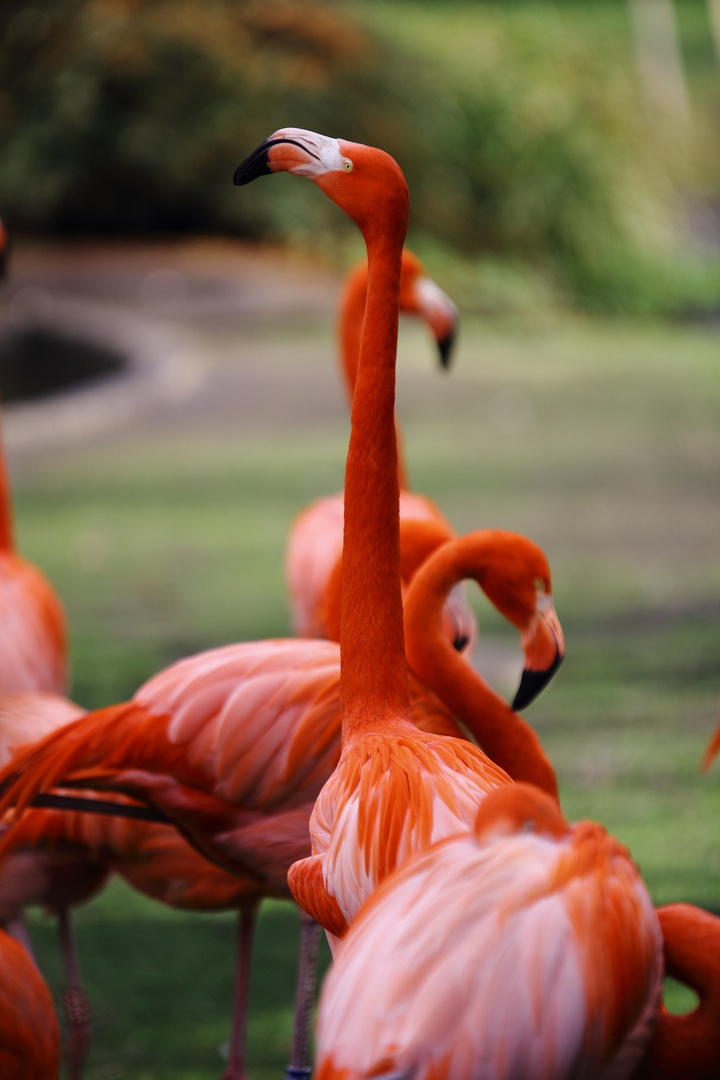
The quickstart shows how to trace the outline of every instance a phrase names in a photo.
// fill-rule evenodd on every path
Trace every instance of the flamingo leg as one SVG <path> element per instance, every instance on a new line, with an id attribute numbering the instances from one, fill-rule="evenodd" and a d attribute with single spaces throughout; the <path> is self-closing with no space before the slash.
<path id="1" fill-rule="evenodd" d="M 320 925 L 305 912 L 299 908 L 301 924 L 301 939 L 297 981 L 294 1026 L 290 1063 L 286 1069 L 286 1080 L 309 1080 L 311 1072 L 309 1047 L 311 1022 L 315 993 L 317 960 L 321 931 Z"/>
<path id="2" fill-rule="evenodd" d="M 23 916 L 20 914 L 5 924 L 5 930 L 23 946 L 34 965 L 38 970 L 38 965 L 34 953 L 31 940 L 27 926 Z"/>
<path id="3" fill-rule="evenodd" d="M 250 973 L 253 942 L 259 903 L 256 901 L 242 906 L 239 911 L 236 980 L 232 1028 L 229 1050 L 228 1067 L 221 1080 L 247 1080 L 246 1061 L 247 1014 L 248 1010 Z"/>
<path id="4" fill-rule="evenodd" d="M 68 1026 L 67 1064 L 69 1080 L 81 1080 L 90 1034 L 90 1011 L 86 995 L 82 986 L 77 959 L 67 908 L 63 907 L 58 909 L 59 928 L 67 976 L 67 985 L 64 997 L 65 1010 Z"/>

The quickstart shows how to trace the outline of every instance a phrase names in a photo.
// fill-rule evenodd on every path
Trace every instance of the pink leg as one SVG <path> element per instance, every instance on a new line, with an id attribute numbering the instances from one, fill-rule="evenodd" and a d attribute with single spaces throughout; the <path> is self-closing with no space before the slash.
<path id="1" fill-rule="evenodd" d="M 221 1080 L 247 1080 L 246 1067 L 246 1039 L 250 973 L 253 941 L 259 904 L 255 902 L 241 907 L 239 913 L 235 998 L 228 1067 Z"/>
<path id="2" fill-rule="evenodd" d="M 301 942 L 297 981 L 294 1028 L 290 1063 L 286 1069 L 286 1080 L 309 1080 L 311 1072 L 309 1048 L 310 1042 L 310 1032 L 315 993 L 317 957 L 321 932 L 321 928 L 303 909 L 299 909 L 301 924 Z"/>
<path id="3" fill-rule="evenodd" d="M 38 967 L 29 933 L 23 916 L 20 913 L 18 916 L 8 921 L 4 929 L 21 944 L 22 944 L 36 968 Z"/>
<path id="4" fill-rule="evenodd" d="M 66 1016 L 68 1023 L 67 1066 L 69 1080 L 81 1080 L 86 1053 L 90 1035 L 90 1014 L 88 1002 L 82 986 L 70 925 L 70 919 L 66 908 L 59 908 L 58 913 L 61 940 L 67 975 L 67 985 L 64 998 Z"/>

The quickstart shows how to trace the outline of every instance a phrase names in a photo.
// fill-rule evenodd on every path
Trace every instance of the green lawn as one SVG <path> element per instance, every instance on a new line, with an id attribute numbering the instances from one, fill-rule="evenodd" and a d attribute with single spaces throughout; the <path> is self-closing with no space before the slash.
<path id="1" fill-rule="evenodd" d="M 434 497 L 460 532 L 487 525 L 523 531 L 545 547 L 553 569 L 556 606 L 567 636 L 567 660 L 551 688 L 529 712 L 558 770 L 566 813 L 600 819 L 629 845 L 657 902 L 683 899 L 720 910 L 720 770 L 700 777 L 696 766 L 720 707 L 720 513 L 717 496 L 720 399 L 716 331 L 702 327 L 614 322 L 551 315 L 517 324 L 467 319 L 455 368 L 448 378 L 436 373 L 426 335 L 412 325 L 402 326 L 398 394 L 413 487 Z M 222 390 L 221 410 L 194 405 L 112 434 L 84 450 L 67 450 L 17 467 L 14 475 L 19 546 L 46 569 L 67 603 L 72 637 L 75 697 L 89 707 L 121 699 L 165 663 L 194 650 L 233 640 L 286 634 L 288 626 L 280 564 L 291 517 L 315 495 L 340 487 L 347 432 L 341 395 L 332 396 L 334 344 L 328 320 L 317 317 L 273 325 L 190 327 L 205 365 L 207 394 Z M 228 1037 L 234 948 L 234 918 L 180 915 L 151 905 L 118 884 L 77 915 L 80 948 L 97 1022 L 88 1080 L 208 1080 L 221 1074 L 217 1046 Z M 258 947 L 250 1037 L 250 1074 L 257 1080 L 276 1078 L 285 1063 L 294 975 L 296 920 L 291 908 L 276 903 L 265 910 Z M 56 945 L 46 919 L 33 922 L 42 963 L 58 987 Z M 481 627 L 491 640 L 513 641 L 497 617 L 480 604 Z M 259 411 L 248 398 L 260 377 L 270 397 Z"/>

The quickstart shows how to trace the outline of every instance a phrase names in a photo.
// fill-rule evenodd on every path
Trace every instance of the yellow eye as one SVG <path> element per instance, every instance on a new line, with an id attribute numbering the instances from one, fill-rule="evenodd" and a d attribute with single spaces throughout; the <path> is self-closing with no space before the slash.
<path id="1" fill-rule="evenodd" d="M 535 588 L 539 591 L 546 591 L 546 585 L 545 581 L 541 578 L 535 578 Z"/>
<path id="2" fill-rule="evenodd" d="M 343 157 L 342 163 L 342 167 L 344 171 L 349 172 L 353 170 L 353 164 L 351 160 Z"/>

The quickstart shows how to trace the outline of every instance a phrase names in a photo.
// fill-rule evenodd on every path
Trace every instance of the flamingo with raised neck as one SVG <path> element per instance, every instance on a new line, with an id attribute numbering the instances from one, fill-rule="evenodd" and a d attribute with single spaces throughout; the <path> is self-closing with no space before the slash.
<path id="1" fill-rule="evenodd" d="M 456 739 L 424 735 L 413 722 L 409 701 L 401 590 L 399 527 L 399 491 L 394 414 L 395 375 L 401 259 L 409 208 L 407 186 L 398 164 L 382 150 L 289 127 L 273 134 L 237 169 L 236 183 L 245 183 L 267 173 L 285 171 L 310 178 L 359 225 L 367 245 L 368 286 L 345 478 L 345 524 L 342 571 L 343 587 L 340 634 L 341 662 L 342 754 L 337 768 L 319 795 L 311 820 L 312 856 L 292 866 L 287 880 L 298 902 L 333 934 L 341 934 L 378 883 L 415 851 L 472 825 L 481 801 L 490 790 L 512 781 L 480 749 Z"/>

